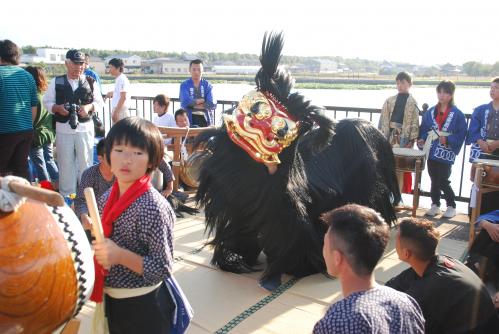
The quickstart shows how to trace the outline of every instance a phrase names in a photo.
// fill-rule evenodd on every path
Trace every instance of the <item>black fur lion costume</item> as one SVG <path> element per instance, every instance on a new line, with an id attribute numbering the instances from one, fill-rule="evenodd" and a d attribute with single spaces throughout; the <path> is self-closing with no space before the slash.
<path id="1" fill-rule="evenodd" d="M 296 276 L 304 276 L 326 270 L 322 254 L 323 237 L 327 227 L 320 220 L 321 213 L 351 202 L 368 206 L 380 212 L 388 223 L 396 219 L 392 203 L 399 203 L 400 197 L 394 167 L 394 159 L 391 147 L 379 131 L 367 121 L 359 119 L 346 119 L 336 123 L 325 116 L 322 108 L 313 105 L 298 93 L 291 93 L 293 79 L 287 72 L 278 68 L 283 44 L 283 35 L 272 33 L 264 36 L 260 61 L 262 66 L 256 76 L 256 90 L 246 94 L 236 107 L 223 115 L 224 125 L 220 128 L 203 132 L 196 141 L 208 143 L 208 152 L 201 168 L 196 199 L 205 209 L 207 230 L 214 237 L 210 243 L 214 246 L 213 263 L 223 270 L 239 273 L 254 271 L 258 263 L 257 258 L 263 250 L 267 261 L 261 285 L 271 290 L 280 285 L 280 276 L 284 273 Z"/>

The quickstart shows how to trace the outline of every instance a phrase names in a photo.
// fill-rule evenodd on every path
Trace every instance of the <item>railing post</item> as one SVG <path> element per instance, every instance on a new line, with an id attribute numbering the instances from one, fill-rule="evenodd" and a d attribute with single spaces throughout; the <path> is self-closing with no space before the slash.
<path id="1" fill-rule="evenodd" d="M 463 183 L 464 167 L 466 159 L 466 155 L 467 147 L 466 143 L 464 143 L 463 153 L 463 157 L 461 165 L 460 185 L 459 190 L 459 197 L 462 197 L 462 187 Z M 469 115 L 465 115 L 466 117 L 467 128 L 469 128 L 470 117 L 467 116 Z"/>

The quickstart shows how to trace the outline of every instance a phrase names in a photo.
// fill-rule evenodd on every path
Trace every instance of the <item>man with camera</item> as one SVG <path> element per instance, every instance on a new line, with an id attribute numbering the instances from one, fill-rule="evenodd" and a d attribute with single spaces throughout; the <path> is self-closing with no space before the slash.
<path id="1" fill-rule="evenodd" d="M 102 108 L 104 104 L 99 86 L 92 78 L 83 75 L 85 58 L 83 53 L 74 49 L 67 51 L 65 64 L 67 69 L 67 74 L 53 78 L 43 99 L 44 107 L 53 113 L 56 124 L 56 141 L 57 159 L 60 176 L 59 185 L 61 195 L 66 196 L 76 192 L 77 181 L 85 169 L 92 166 L 93 160 L 94 132 L 93 114 Z"/>

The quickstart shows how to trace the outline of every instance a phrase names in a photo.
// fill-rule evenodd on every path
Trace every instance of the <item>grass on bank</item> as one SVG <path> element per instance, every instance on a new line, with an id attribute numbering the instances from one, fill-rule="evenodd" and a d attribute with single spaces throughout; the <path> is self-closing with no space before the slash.
<path id="1" fill-rule="evenodd" d="M 369 81 L 364 83 L 361 79 L 358 83 L 334 83 L 312 82 L 298 82 L 295 84 L 295 88 L 300 89 L 332 89 L 355 90 L 373 90 L 392 89 L 396 88 L 396 84 L 388 84 L 384 81 L 376 82 Z M 166 77 L 164 78 L 149 78 L 129 76 L 128 77 L 131 83 L 148 83 L 155 84 L 176 83 L 180 84 L 184 79 L 175 79 Z M 254 85 L 254 80 L 220 80 L 209 78 L 207 79 L 213 84 L 247 84 Z M 414 87 L 436 87 L 440 81 L 433 82 L 425 82 L 422 84 L 414 83 Z M 468 88 L 487 87 L 490 83 L 486 85 L 475 85 L 468 82 L 462 84 L 456 83 L 463 88 Z M 112 79 L 105 78 L 100 81 L 104 84 L 114 84 L 114 78 Z"/>

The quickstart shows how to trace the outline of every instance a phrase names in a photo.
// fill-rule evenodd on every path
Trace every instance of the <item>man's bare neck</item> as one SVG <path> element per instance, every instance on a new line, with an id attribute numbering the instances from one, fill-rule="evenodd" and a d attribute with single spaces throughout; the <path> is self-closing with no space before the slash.
<path id="1" fill-rule="evenodd" d="M 420 277 L 422 277 L 428 266 L 431 261 L 426 261 L 414 260 L 409 263 L 412 268 L 417 274 Z"/>
<path id="2" fill-rule="evenodd" d="M 364 291 L 368 290 L 372 288 L 376 285 L 374 275 L 371 274 L 366 276 L 348 275 L 348 277 L 341 277 L 342 292 L 345 298 L 352 294 L 352 293 Z"/>

